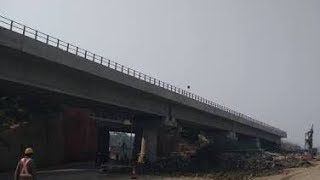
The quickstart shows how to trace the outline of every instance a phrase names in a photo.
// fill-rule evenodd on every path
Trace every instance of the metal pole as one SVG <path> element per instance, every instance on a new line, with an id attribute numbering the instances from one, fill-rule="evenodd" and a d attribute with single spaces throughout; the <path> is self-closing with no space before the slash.
<path id="1" fill-rule="evenodd" d="M 69 52 L 69 42 L 67 45 L 67 50 L 65 51 Z"/>
<path id="2" fill-rule="evenodd" d="M 10 24 L 10 29 L 12 32 L 13 25 L 13 21 L 11 21 Z"/>
<path id="3" fill-rule="evenodd" d="M 130 145 L 131 149 L 130 147 L 131 153 L 131 162 L 130 160 L 128 163 L 129 166 L 131 164 L 129 163 L 132 162 L 133 154 L 133 147 L 134 149 L 132 141 L 133 131 L 132 129 L 134 128 L 132 128 L 133 124 L 131 121 L 130 129 L 131 133 L 130 134 Z"/>
<path id="4" fill-rule="evenodd" d="M 25 35 L 26 26 L 23 26 L 23 35 Z"/>
<path id="5" fill-rule="evenodd" d="M 76 55 L 78 55 L 78 49 L 80 48 L 76 47 Z"/>

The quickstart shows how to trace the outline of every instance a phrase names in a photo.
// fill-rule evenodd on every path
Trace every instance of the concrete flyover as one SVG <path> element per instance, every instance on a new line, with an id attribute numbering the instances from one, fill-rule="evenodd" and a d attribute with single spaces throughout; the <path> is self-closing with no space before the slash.
<path id="1" fill-rule="evenodd" d="M 199 96 L 156 79 L 85 50 L 33 29 L 25 26 L 3 17 L 0 17 L 0 81 L 9 82 L 18 85 L 35 88 L 68 96 L 85 101 L 95 102 L 120 108 L 128 109 L 141 114 L 148 114 L 150 118 L 142 118 L 141 122 L 137 119 L 137 124 L 142 123 L 144 128 L 143 140 L 147 145 L 150 140 L 149 146 L 156 148 L 151 142 L 156 142 L 156 131 L 150 131 L 150 129 L 155 130 L 163 124 L 166 126 L 189 126 L 207 131 L 216 130 L 228 132 L 232 132 L 240 136 L 252 137 L 255 143 L 259 139 L 278 144 L 280 143 L 281 138 L 286 138 L 286 132 L 279 129 L 253 119 L 247 116 L 217 104 Z M 149 149 L 144 151 L 152 156 L 155 152 Z M 154 123 L 151 117 L 156 117 L 158 123 Z"/>

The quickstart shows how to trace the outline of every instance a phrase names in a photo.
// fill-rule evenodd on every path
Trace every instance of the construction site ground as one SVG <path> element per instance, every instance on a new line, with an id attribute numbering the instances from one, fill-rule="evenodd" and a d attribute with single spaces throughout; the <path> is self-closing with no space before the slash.
<path id="1" fill-rule="evenodd" d="M 256 180 L 320 180 L 320 162 L 318 161 L 316 162 L 312 162 L 316 165 L 311 167 L 305 168 L 297 168 L 287 169 L 282 173 L 278 175 L 276 175 L 265 177 L 256 178 Z"/>
<path id="2" fill-rule="evenodd" d="M 94 180 L 102 180 L 106 179 L 111 180 L 122 180 L 131 179 L 131 175 L 124 173 L 119 174 L 113 173 L 109 174 L 101 173 L 94 169 L 87 169 L 83 167 L 79 166 L 75 166 L 75 168 L 70 168 L 72 167 L 54 169 L 39 171 L 38 179 L 45 180 L 85 180 L 89 179 Z M 312 163 L 316 165 L 306 168 L 293 168 L 284 170 L 281 174 L 269 176 L 254 178 L 256 180 L 302 180 L 300 179 L 307 180 L 320 180 L 320 162 L 318 161 Z M 216 179 L 211 177 L 207 178 L 208 177 L 200 177 L 180 176 L 174 176 L 176 177 L 163 175 L 158 176 L 148 175 L 138 175 L 138 179 L 145 180 L 195 180 Z M 0 180 L 5 179 L 4 180 L 8 179 L 13 179 L 13 172 L 4 173 L 0 174 Z M 236 178 L 229 179 L 231 177 L 226 177 L 218 180 L 232 180 L 232 179 L 236 180 Z"/>

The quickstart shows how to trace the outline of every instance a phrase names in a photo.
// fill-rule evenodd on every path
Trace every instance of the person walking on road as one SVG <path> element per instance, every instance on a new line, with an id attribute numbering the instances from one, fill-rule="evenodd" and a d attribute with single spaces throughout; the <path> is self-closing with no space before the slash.
<path id="1" fill-rule="evenodd" d="M 14 176 L 14 180 L 36 180 L 36 173 L 35 164 L 32 158 L 33 153 L 33 149 L 29 147 L 30 148 L 26 148 L 24 152 L 24 157 L 20 159 L 20 160 L 17 165 Z"/>

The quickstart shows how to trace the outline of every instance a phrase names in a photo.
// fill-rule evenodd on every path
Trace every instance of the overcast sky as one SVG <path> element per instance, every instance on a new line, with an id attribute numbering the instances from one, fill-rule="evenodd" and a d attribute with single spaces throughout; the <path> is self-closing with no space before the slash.
<path id="1" fill-rule="evenodd" d="M 320 146 L 320 12 L 320 0 L 183 0 L 68 0 L 0 0 L 0 14 L 91 51 L 148 74 L 182 88 L 191 85 L 191 91 L 246 114 L 287 131 L 289 140 L 304 145 L 304 133 L 313 123 L 315 127 L 315 144 Z"/>

